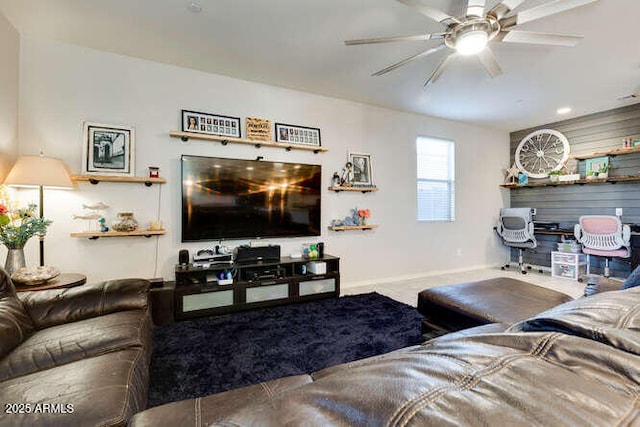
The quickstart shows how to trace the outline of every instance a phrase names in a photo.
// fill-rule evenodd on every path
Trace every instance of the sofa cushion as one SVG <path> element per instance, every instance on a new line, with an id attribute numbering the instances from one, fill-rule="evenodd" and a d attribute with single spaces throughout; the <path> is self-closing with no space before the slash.
<path id="1" fill-rule="evenodd" d="M 124 426 L 133 414 L 145 409 L 148 384 L 148 359 L 143 349 L 132 348 L 86 359 L 1 382 L 0 388 L 0 402 L 30 404 L 30 413 L 16 414 L 9 414 L 6 410 L 0 411 L 0 426 Z M 49 410 L 42 410 L 45 403 Z M 35 410 L 38 403 L 40 410 Z"/>
<path id="2" fill-rule="evenodd" d="M 129 423 L 129 427 L 154 427 L 159 425 L 174 426 L 194 426 L 207 425 L 207 420 L 217 419 L 246 407 L 250 407 L 255 403 L 275 398 L 285 392 L 293 390 L 312 382 L 311 376 L 305 375 L 297 375 L 282 378 L 209 396 L 169 403 L 143 412 L 133 417 Z"/>
<path id="3" fill-rule="evenodd" d="M 34 330 L 31 320 L 18 299 L 12 296 L 6 296 L 0 299 L 0 359 L 8 354 L 24 341 Z"/>
<path id="4" fill-rule="evenodd" d="M 36 328 L 41 329 L 52 326 L 81 320 L 120 311 L 133 310 L 147 310 L 149 282 L 143 279 L 121 279 L 83 285 L 71 288 L 55 289 L 33 292 L 26 292 L 19 295 Z"/>
<path id="5" fill-rule="evenodd" d="M 0 361 L 0 381 L 69 363 L 81 359 L 115 351 L 129 347 L 144 347 L 151 348 L 151 322 L 147 311 L 141 310 L 122 311 L 81 321 L 56 326 L 37 331 Z"/>
<path id="6" fill-rule="evenodd" d="M 524 332 L 550 331 L 579 336 L 604 343 L 614 347 L 640 356 L 640 287 L 634 287 L 626 290 L 605 292 L 563 304 L 514 325 L 507 330 L 511 332 L 526 331 Z"/>

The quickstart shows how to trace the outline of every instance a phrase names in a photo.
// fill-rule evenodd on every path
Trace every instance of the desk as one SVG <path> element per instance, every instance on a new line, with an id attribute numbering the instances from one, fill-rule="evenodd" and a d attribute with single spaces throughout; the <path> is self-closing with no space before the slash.
<path id="1" fill-rule="evenodd" d="M 534 234 L 547 235 L 558 235 L 566 237 L 569 236 L 574 236 L 574 231 L 572 228 L 571 230 L 567 229 L 549 229 L 551 230 L 542 229 L 534 230 Z"/>
<path id="2" fill-rule="evenodd" d="M 15 283 L 14 286 L 17 292 L 36 291 L 44 290 L 48 289 L 65 288 L 79 286 L 85 284 L 87 279 L 85 275 L 77 273 L 62 273 L 57 277 L 42 284 L 36 285 L 26 285 Z"/>

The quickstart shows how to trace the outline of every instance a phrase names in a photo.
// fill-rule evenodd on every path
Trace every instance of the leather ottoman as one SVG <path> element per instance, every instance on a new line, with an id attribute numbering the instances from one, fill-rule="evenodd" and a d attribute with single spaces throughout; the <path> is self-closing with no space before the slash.
<path id="1" fill-rule="evenodd" d="M 503 323 L 509 325 L 537 314 L 565 302 L 572 300 L 570 296 L 553 290 L 515 279 L 503 277 L 474 282 L 435 287 L 420 292 L 418 296 L 418 311 L 425 316 L 422 322 L 423 333 L 438 331 L 444 333 L 492 323 Z"/>

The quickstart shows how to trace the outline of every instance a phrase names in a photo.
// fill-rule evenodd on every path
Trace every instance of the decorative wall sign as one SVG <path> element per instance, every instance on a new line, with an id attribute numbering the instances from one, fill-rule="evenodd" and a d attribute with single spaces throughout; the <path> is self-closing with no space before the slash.
<path id="1" fill-rule="evenodd" d="M 239 138 L 241 137 L 240 124 L 240 118 L 213 114 L 182 110 L 182 131 L 187 132 L 202 133 L 206 134 L 226 136 Z"/>
<path id="2" fill-rule="evenodd" d="M 247 117 L 246 120 L 246 137 L 251 140 L 262 141 L 272 141 L 271 128 L 271 121 L 266 119 L 253 118 Z"/>
<path id="3" fill-rule="evenodd" d="M 359 186 L 373 186 L 372 176 L 371 155 L 362 153 L 349 152 L 348 156 L 348 160 L 352 165 L 352 175 L 353 173 L 352 185 Z"/>
<path id="4" fill-rule="evenodd" d="M 317 146 L 321 146 L 320 129 L 279 123 L 275 123 L 276 141 L 277 142 L 299 144 Z"/>
<path id="5" fill-rule="evenodd" d="M 133 127 L 125 126 L 100 124 L 96 123 L 83 122 L 83 172 L 90 174 L 106 174 L 128 176 L 135 176 L 135 132 Z"/>

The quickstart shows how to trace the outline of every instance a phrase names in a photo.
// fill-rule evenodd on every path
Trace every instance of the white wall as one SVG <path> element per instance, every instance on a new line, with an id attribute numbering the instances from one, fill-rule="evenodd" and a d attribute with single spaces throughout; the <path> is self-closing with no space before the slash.
<path id="1" fill-rule="evenodd" d="M 63 44 L 22 37 L 20 87 L 20 152 L 37 153 L 41 146 L 49 156 L 63 158 L 74 172 L 81 172 L 81 124 L 83 120 L 136 126 L 136 174 L 145 175 L 149 165 L 159 166 L 168 184 L 149 188 L 131 184 L 80 184 L 78 191 L 48 191 L 45 200 L 46 215 L 55 221 L 46 240 L 47 262 L 64 270 L 88 273 L 90 281 L 131 276 L 172 278 L 179 248 L 199 249 L 216 243 L 180 244 L 180 154 L 252 159 L 259 155 L 270 161 L 317 163 L 323 164 L 322 224 L 346 216 L 353 206 L 372 209 L 371 222 L 381 226 L 373 232 L 324 232 L 319 239 L 274 239 L 269 242 L 281 244 L 284 255 L 299 249 L 302 242 L 325 241 L 327 253 L 341 257 L 343 287 L 402 276 L 419 276 L 436 272 L 499 264 L 506 255 L 491 232 L 504 195 L 498 187 L 510 153 L 508 133 L 299 92 Z M 323 145 L 330 150 L 323 154 L 236 145 L 194 141 L 184 143 L 167 135 L 170 130 L 179 130 L 181 108 L 244 117 L 248 116 L 321 128 Z M 415 138 L 419 135 L 447 138 L 456 141 L 457 171 L 457 220 L 453 223 L 418 223 L 415 219 Z M 80 211 L 81 202 L 102 200 L 112 206 L 106 217 L 113 219 L 118 211 L 133 210 L 138 220 L 145 225 L 159 213 L 169 233 L 156 239 L 130 238 L 90 240 L 69 238 L 69 232 L 83 230 L 83 223 L 70 220 L 71 213 Z M 348 150 L 372 153 L 374 182 L 381 188 L 378 193 L 330 193 L 327 189 L 333 172 L 343 167 Z M 27 253 L 29 260 L 36 260 L 35 243 Z"/>
<path id="2" fill-rule="evenodd" d="M 0 55 L 1 59 L 0 64 L 0 182 L 3 181 L 10 165 L 17 153 L 18 147 L 17 133 L 18 129 L 18 102 L 19 68 L 19 34 L 1 13 L 0 15 Z"/>

